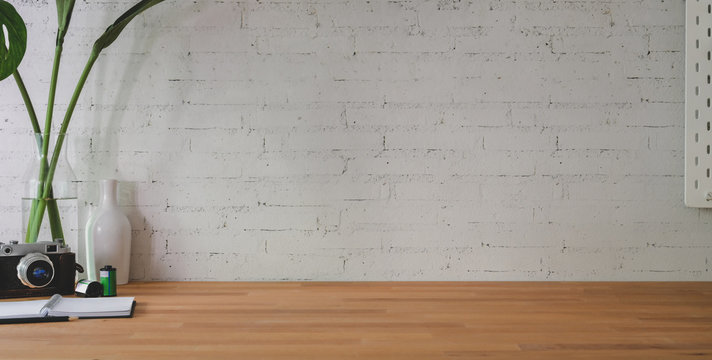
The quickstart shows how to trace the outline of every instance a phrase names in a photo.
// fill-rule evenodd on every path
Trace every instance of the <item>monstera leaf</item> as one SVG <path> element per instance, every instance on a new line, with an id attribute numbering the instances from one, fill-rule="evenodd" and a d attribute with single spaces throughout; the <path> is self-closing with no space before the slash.
<path id="1" fill-rule="evenodd" d="M 0 81 L 13 74 L 19 65 L 25 53 L 26 48 L 27 36 L 26 28 L 23 20 L 12 5 L 6 1 L 0 0 Z"/>

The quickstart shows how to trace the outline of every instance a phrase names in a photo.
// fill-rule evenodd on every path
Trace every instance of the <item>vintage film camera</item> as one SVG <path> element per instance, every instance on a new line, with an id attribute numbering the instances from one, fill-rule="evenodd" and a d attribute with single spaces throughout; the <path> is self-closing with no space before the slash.
<path id="1" fill-rule="evenodd" d="M 76 261 L 74 253 L 62 242 L 40 242 L 29 244 L 21 244 L 13 240 L 10 244 L 0 243 L 0 298 L 7 298 L 37 296 L 47 296 L 55 294 L 61 294 L 66 295 L 74 293 Z"/>

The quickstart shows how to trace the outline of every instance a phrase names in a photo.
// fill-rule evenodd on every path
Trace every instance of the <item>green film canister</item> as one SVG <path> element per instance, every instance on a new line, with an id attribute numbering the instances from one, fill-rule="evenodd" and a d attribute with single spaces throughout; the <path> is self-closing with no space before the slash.
<path id="1" fill-rule="evenodd" d="M 110 265 L 107 265 L 100 269 L 100 281 L 103 286 L 103 296 L 107 297 L 112 296 L 117 296 L 116 285 L 116 268 L 114 268 Z"/>

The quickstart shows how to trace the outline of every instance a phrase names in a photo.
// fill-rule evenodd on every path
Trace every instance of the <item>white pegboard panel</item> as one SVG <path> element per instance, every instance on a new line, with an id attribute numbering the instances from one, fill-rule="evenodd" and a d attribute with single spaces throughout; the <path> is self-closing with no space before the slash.
<path id="1" fill-rule="evenodd" d="M 711 152 L 712 142 L 712 108 L 710 103 L 712 95 L 712 0 L 687 0 L 686 5 L 686 43 L 685 100 L 686 104 L 685 113 L 685 204 L 690 207 L 712 207 L 712 156 Z"/>

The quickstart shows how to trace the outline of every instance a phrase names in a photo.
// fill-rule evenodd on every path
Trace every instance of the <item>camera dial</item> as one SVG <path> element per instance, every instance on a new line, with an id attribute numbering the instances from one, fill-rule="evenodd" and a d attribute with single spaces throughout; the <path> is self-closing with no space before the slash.
<path id="1" fill-rule="evenodd" d="M 54 279 L 54 268 L 50 259 L 46 255 L 39 253 L 29 253 L 20 260 L 17 266 L 17 275 L 23 285 L 33 288 L 41 288 L 46 286 Z"/>

